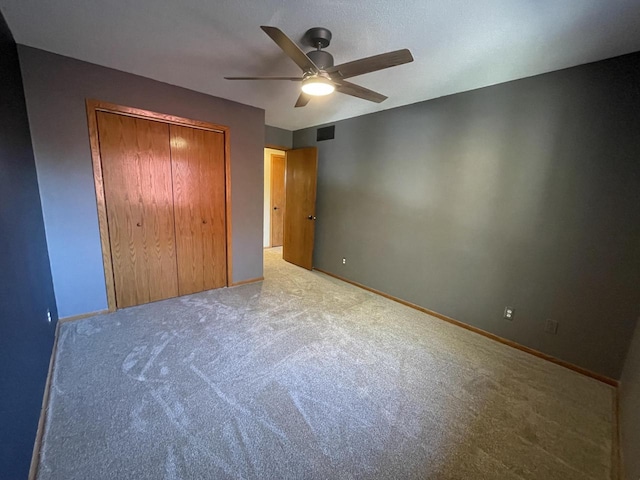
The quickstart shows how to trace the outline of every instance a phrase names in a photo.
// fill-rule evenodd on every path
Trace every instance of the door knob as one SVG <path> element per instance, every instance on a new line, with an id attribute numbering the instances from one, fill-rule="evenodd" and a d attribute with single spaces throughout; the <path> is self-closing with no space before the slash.
<path id="1" fill-rule="evenodd" d="M 273 210 L 278 210 L 278 208 L 279 207 L 275 206 L 274 205 Z"/>
<path id="2" fill-rule="evenodd" d="M 316 220 L 316 216 L 310 215 L 307 217 L 309 220 Z"/>
<path id="3" fill-rule="evenodd" d="M 202 223 L 205 224 L 208 222 L 205 220 L 203 220 Z"/>
<path id="4" fill-rule="evenodd" d="M 142 223 L 140 222 L 139 221 L 136 225 L 139 227 L 141 227 Z"/>

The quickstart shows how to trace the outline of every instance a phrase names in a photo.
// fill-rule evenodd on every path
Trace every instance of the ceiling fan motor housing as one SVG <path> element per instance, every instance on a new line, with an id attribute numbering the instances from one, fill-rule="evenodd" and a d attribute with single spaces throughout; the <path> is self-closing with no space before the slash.
<path id="1" fill-rule="evenodd" d="M 330 53 L 320 50 L 329 46 L 332 36 L 331 31 L 323 27 L 316 27 L 309 29 L 304 36 L 312 47 L 317 49 L 306 54 L 311 59 L 313 63 L 321 69 L 325 69 L 333 66 L 334 64 L 333 56 Z"/>
<path id="2" fill-rule="evenodd" d="M 315 50 L 305 54 L 310 58 L 313 63 L 321 69 L 325 69 L 334 66 L 334 61 L 333 56 L 329 53 L 325 51 L 321 50 Z"/>

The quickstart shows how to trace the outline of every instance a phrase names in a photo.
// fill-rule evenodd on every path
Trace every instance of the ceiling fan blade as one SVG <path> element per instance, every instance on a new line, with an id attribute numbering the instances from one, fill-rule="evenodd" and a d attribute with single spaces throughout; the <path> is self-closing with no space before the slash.
<path id="1" fill-rule="evenodd" d="M 342 80 L 334 79 L 333 81 L 338 92 L 356 97 L 377 103 L 380 103 L 387 99 L 388 97 L 364 87 Z"/>
<path id="2" fill-rule="evenodd" d="M 327 71 L 330 75 L 337 75 L 341 78 L 348 78 L 408 63 L 413 62 L 413 57 L 408 49 L 402 49 L 396 51 L 385 53 L 357 60 L 328 68 Z"/>
<path id="3" fill-rule="evenodd" d="M 295 107 L 303 107 L 307 105 L 311 98 L 311 96 L 303 92 L 301 92 L 300 96 L 299 96 L 295 105 Z"/>
<path id="4" fill-rule="evenodd" d="M 261 28 L 300 68 L 304 71 L 309 71 L 318 72 L 319 68 L 307 56 L 286 34 L 276 27 L 266 26 L 261 26 Z"/>
<path id="5" fill-rule="evenodd" d="M 225 79 L 230 80 L 281 80 L 298 81 L 302 81 L 304 77 L 224 77 Z"/>

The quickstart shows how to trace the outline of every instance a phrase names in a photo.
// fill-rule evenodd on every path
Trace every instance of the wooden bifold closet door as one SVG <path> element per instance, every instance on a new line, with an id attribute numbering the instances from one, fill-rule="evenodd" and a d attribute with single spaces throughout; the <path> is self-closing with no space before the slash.
<path id="1" fill-rule="evenodd" d="M 119 308 L 150 302 L 178 295 L 177 268 L 175 254 L 175 242 L 171 164 L 171 156 L 168 139 L 170 125 L 157 122 L 102 112 L 97 113 L 107 213 L 117 304 Z"/>
<path id="2" fill-rule="evenodd" d="M 111 113 L 97 111 L 99 143 L 116 303 L 118 308 L 126 307 L 224 286 L 227 280 L 226 250 L 225 179 L 224 134 L 215 132 Z"/>
<path id="3" fill-rule="evenodd" d="M 179 293 L 181 295 L 222 287 L 226 284 L 225 192 L 224 138 L 222 133 L 195 129 L 181 126 L 170 125 L 171 153 L 173 165 L 173 181 Z"/>

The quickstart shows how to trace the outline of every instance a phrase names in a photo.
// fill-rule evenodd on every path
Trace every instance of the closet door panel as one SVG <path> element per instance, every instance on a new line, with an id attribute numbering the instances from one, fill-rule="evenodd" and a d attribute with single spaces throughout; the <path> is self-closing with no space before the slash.
<path id="1" fill-rule="evenodd" d="M 203 251 L 204 269 L 204 290 L 218 288 L 226 286 L 227 278 L 226 249 L 226 205 L 224 145 L 224 134 L 208 131 L 203 131 L 206 151 L 202 158 L 201 164 L 200 189 L 200 203 L 202 207 L 202 215 L 207 223 L 203 225 L 203 241 L 204 247 Z"/>
<path id="2" fill-rule="evenodd" d="M 181 295 L 226 286 L 226 236 L 225 191 L 224 135 L 220 133 L 172 125 L 170 125 L 175 215 L 176 243 L 179 291 Z"/>
<path id="3" fill-rule="evenodd" d="M 179 294 L 183 295 L 200 291 L 203 282 L 202 265 L 203 246 L 201 239 L 202 220 L 197 195 L 199 168 L 197 157 L 193 152 L 198 146 L 196 139 L 192 137 L 190 129 L 170 126 L 174 206 Z"/>
<path id="4" fill-rule="evenodd" d="M 107 215 L 112 256 L 117 307 L 121 308 L 176 296 L 178 292 L 170 150 L 169 145 L 169 128 L 167 124 L 99 111 L 97 116 Z"/>

